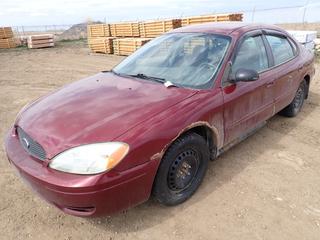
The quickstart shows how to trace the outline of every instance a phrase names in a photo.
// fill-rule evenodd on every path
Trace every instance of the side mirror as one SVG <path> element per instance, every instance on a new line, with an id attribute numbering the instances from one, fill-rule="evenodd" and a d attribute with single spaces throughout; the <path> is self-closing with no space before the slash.
<path id="1" fill-rule="evenodd" d="M 255 81 L 259 79 L 259 75 L 257 71 L 254 70 L 241 68 L 242 69 L 238 69 L 235 74 L 235 82 L 248 82 Z"/>

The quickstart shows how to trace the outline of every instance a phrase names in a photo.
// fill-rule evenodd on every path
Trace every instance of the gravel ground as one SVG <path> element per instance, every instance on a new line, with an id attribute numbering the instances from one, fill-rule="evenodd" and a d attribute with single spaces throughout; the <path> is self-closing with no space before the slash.
<path id="1" fill-rule="evenodd" d="M 211 163 L 204 181 L 197 193 L 188 201 L 176 207 L 164 207 L 151 200 L 139 206 L 114 216 L 96 219 L 79 218 L 66 215 L 37 197 L 14 173 L 7 160 L 3 147 L 0 152 L 0 239 L 165 239 L 273 239 L 298 239 L 319 239 L 320 233 L 320 106 L 320 78 L 318 74 L 312 82 L 310 95 L 298 117 L 294 118 L 274 117 L 257 133 L 233 148 Z M 90 55 L 84 44 L 71 42 L 49 49 L 30 50 L 24 49 L 0 50 L 0 135 L 2 139 L 6 131 L 13 122 L 18 111 L 28 102 L 65 84 L 109 68 L 118 63 L 123 57 L 98 55 Z M 319 72 L 320 65 L 316 65 Z"/>

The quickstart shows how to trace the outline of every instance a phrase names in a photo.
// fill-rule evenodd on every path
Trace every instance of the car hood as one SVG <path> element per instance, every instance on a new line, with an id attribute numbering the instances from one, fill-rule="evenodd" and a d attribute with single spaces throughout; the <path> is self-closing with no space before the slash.
<path id="1" fill-rule="evenodd" d="M 162 111 L 195 94 L 196 90 L 185 89 L 173 87 L 167 88 L 162 84 L 145 80 L 139 80 L 117 76 L 109 72 L 107 73 L 100 73 L 96 75 L 70 84 L 36 101 L 26 108 L 20 115 L 16 123 L 19 126 L 36 141 L 43 146 L 49 159 L 53 157 L 57 154 L 67 149 L 84 144 L 99 142 L 111 141 L 137 125 L 143 122 Z"/>

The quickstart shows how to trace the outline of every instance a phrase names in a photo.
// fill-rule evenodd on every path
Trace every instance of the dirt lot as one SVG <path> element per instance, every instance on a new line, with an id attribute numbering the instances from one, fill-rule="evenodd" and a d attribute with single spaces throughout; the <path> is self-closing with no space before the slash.
<path id="1" fill-rule="evenodd" d="M 159 239 L 273 239 L 299 239 L 319 239 L 320 232 L 320 87 L 320 75 L 312 81 L 310 96 L 299 116 L 292 119 L 274 116 L 265 127 L 248 139 L 227 152 L 209 165 L 209 169 L 203 184 L 193 198 L 178 207 L 164 207 L 151 200 L 146 203 L 115 216 L 98 219 L 85 219 L 69 216 L 64 214 L 37 197 L 29 189 L 14 173 L 7 160 L 2 147 L 0 154 L 0 239 Z M 0 52 L 0 131 L 1 139 L 14 120 L 17 113 L 26 103 L 62 85 L 110 68 L 122 59 L 122 57 L 89 55 L 88 50 L 81 44 L 68 43 L 56 48 L 37 50 L 20 49 Z M 319 73 L 320 65 L 316 65 Z"/>

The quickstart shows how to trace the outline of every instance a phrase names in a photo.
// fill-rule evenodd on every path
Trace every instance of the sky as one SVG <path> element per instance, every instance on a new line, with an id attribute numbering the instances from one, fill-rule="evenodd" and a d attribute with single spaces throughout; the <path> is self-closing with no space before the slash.
<path id="1" fill-rule="evenodd" d="M 305 21 L 311 22 L 320 21 L 320 0 L 228 0 L 143 0 L 73 0 L 0 0 L 0 26 L 25 26 L 52 25 L 71 24 L 83 22 L 89 20 L 110 22 L 143 20 L 163 18 L 169 18 L 216 13 L 235 12 L 244 12 L 244 20 L 248 22 L 280 23 L 283 22 L 302 22 L 304 10 L 306 5 Z M 285 9 L 260 11 L 261 9 L 276 8 L 281 7 L 296 7 Z M 255 9 L 254 16 L 251 12 Z"/>

